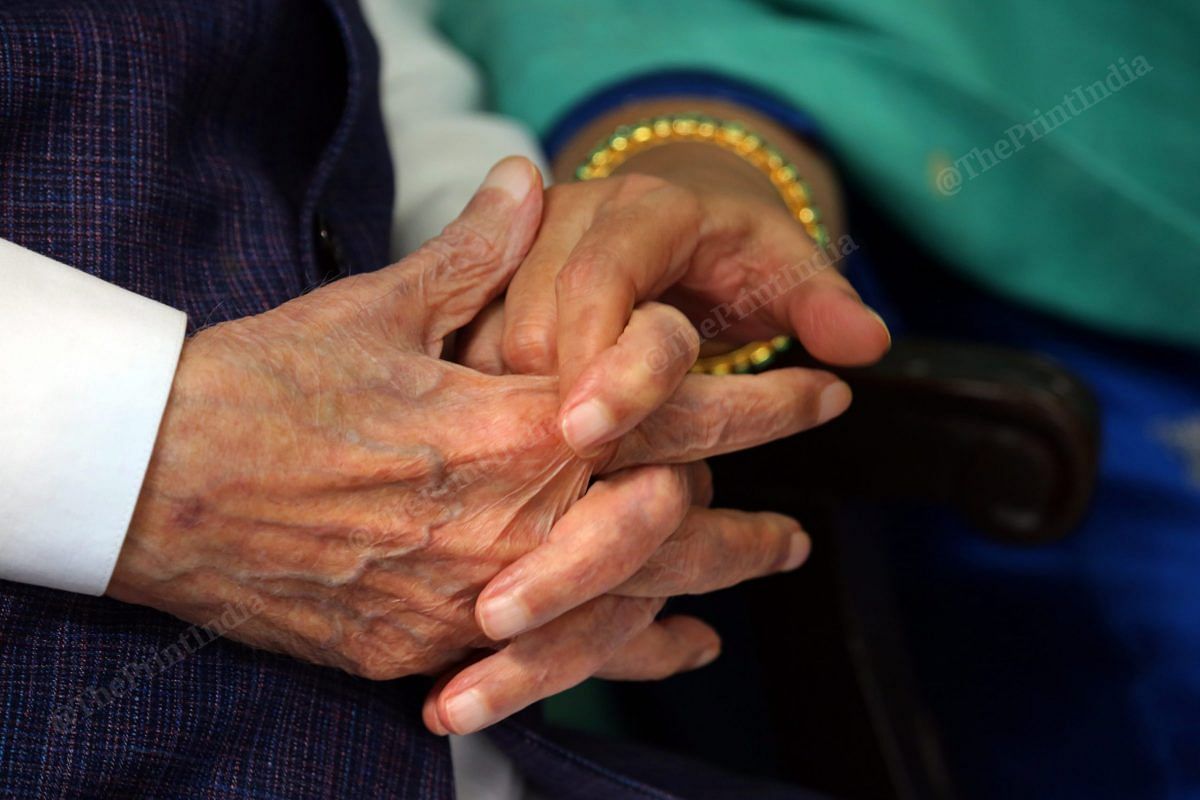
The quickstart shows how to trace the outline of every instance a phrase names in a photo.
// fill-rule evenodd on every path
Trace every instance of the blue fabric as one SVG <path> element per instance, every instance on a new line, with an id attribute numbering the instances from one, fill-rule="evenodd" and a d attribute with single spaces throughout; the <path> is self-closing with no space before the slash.
<path id="1" fill-rule="evenodd" d="M 1109 338 L 1020 309 L 930 266 L 921 255 L 898 252 L 892 239 L 874 250 L 875 269 L 859 261 L 859 284 L 869 302 L 886 309 L 894 332 L 996 343 L 1046 354 L 1068 367 L 1094 388 L 1101 410 L 1103 444 L 1094 504 L 1081 528 L 1061 542 L 1034 548 L 1007 546 L 983 538 L 946 514 L 892 511 L 885 526 L 921 685 L 933 707 L 966 797 L 980 798 L 1047 797 L 1067 799 L 1200 798 L 1200 374 L 1198 353 Z"/>
<path id="2" fill-rule="evenodd" d="M 751 778 L 715 769 L 673 754 L 649 750 L 639 745 L 568 731 L 550 729 L 533 721 L 516 721 L 499 727 L 491 734 L 494 742 L 520 766 L 531 788 L 548 798 L 567 800 L 613 800 L 620 798 L 643 800 L 745 800 L 820 800 L 819 796 L 789 785 Z"/>
<path id="3" fill-rule="evenodd" d="M 567 142 L 595 118 L 626 103 L 668 96 L 687 96 L 704 97 L 736 103 L 771 117 L 803 138 L 819 143 L 819 130 L 814 121 L 793 104 L 779 98 L 767 90 L 749 83 L 719 73 L 700 70 L 669 70 L 642 74 L 616 83 L 587 97 L 566 113 L 545 135 L 544 146 L 550 158 L 554 158 Z"/>
<path id="4" fill-rule="evenodd" d="M 342 1 L 29 0 L 0 7 L 0 236 L 188 312 L 193 327 L 262 311 L 298 295 L 321 279 L 312 230 L 319 210 L 339 234 L 346 272 L 385 265 L 393 183 L 378 106 L 374 47 L 354 4 Z M 424 680 L 378 684 L 219 640 L 199 644 L 187 625 L 162 613 L 105 600 L 0 582 L 0 797 L 241 798 L 416 797 L 449 800 L 453 793 L 448 747 L 419 724 Z"/>

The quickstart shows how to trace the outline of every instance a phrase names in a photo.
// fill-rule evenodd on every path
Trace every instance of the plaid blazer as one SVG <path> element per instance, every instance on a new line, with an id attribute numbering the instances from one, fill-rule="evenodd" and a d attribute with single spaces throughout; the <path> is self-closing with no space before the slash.
<path id="1" fill-rule="evenodd" d="M 378 105 L 376 52 L 355 3 L 331 0 L 9 0 L 0 6 L 0 236 L 187 312 L 192 328 L 269 309 L 338 274 L 376 268 L 387 263 L 393 180 Z M 453 797 L 448 747 L 420 725 L 419 704 L 428 685 L 419 679 L 377 684 L 207 637 L 172 617 L 112 601 L 0 582 L 0 797 L 224 798 Z"/>

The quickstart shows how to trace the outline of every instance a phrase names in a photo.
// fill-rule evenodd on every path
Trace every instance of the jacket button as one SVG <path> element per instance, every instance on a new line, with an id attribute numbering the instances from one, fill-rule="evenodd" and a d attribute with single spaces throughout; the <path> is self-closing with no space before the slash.
<path id="1" fill-rule="evenodd" d="M 339 240 L 330 226 L 324 214 L 318 213 L 314 221 L 316 245 L 316 255 L 318 269 L 322 283 L 335 280 L 346 275 L 346 260 Z"/>

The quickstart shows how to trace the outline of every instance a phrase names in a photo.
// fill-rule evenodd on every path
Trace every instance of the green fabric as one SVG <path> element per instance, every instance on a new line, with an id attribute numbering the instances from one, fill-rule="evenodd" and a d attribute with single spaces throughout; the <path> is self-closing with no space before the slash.
<path id="1" fill-rule="evenodd" d="M 664 0 L 584 2 L 577 0 L 444 0 L 440 19 L 448 36 L 485 68 L 496 108 L 544 131 L 573 103 L 619 79 L 663 68 L 709 68 L 771 88 L 817 118 L 845 170 L 924 244 L 974 278 L 1016 299 L 1111 331 L 1200 346 L 1200 52 L 1200 3 L 1190 0 L 1092 2 L 1088 0 L 808 0 Z M 1037 129 L 986 172 L 971 151 L 991 148 L 1012 127 L 1026 123 Z M 978 174 L 950 193 L 938 189 L 938 174 L 963 155 Z M 1086 88 L 1109 79 L 1117 92 Z"/>

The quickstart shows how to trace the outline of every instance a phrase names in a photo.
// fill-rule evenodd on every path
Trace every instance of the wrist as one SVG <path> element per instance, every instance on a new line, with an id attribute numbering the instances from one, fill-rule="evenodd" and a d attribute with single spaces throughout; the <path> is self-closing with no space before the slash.
<path id="1" fill-rule="evenodd" d="M 566 143 L 554 161 L 554 176 L 560 182 L 573 180 L 576 170 L 596 146 L 610 136 L 617 128 L 643 119 L 678 114 L 698 114 L 738 122 L 768 143 L 790 163 L 807 185 L 811 198 L 830 237 L 835 240 L 844 232 L 841 196 L 834 170 L 821 153 L 770 117 L 736 103 L 699 97 L 676 97 L 626 103 L 594 119 Z M 782 202 L 777 190 L 755 166 L 733 153 L 711 144 L 696 142 L 672 142 L 632 155 L 616 170 L 616 174 L 635 172 L 655 175 L 687 187 L 728 194 L 741 194 L 770 199 L 773 204 Z"/>
<path id="2" fill-rule="evenodd" d="M 186 508 L 198 509 L 199 496 L 194 487 L 178 479 L 185 474 L 198 483 L 203 480 L 206 446 L 202 422 L 193 411 L 204 402 L 197 400 L 208 392 L 203 387 L 207 376 L 219 374 L 219 370 L 205 365 L 207 360 L 203 354 L 205 335 L 201 334 L 185 342 L 137 503 L 106 594 L 121 601 L 167 609 L 168 604 L 159 591 L 184 563 L 176 549 L 182 528 L 188 528 Z"/>

